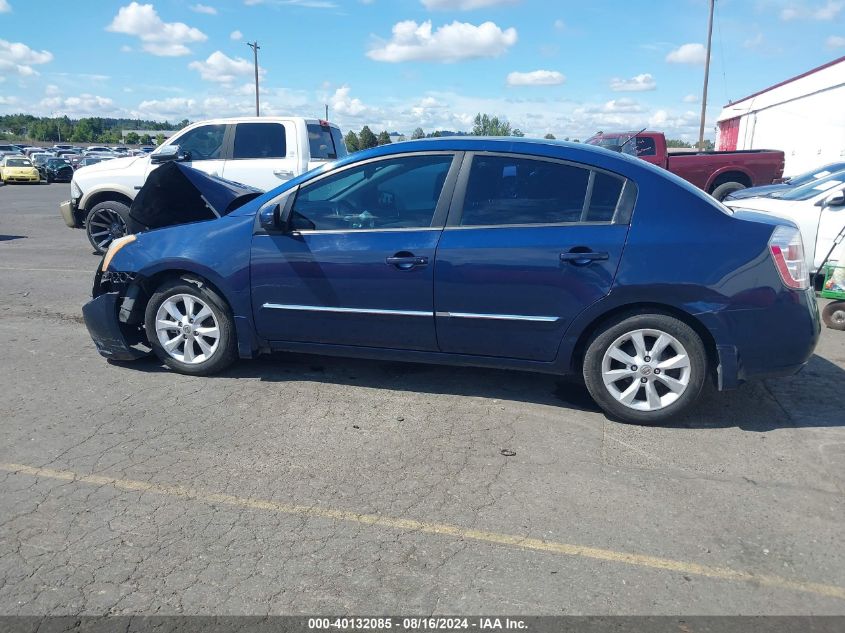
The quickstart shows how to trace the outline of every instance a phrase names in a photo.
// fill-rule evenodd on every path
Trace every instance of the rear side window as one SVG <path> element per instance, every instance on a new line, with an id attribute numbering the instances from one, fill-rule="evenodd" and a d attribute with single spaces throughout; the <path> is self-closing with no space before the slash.
<path id="1" fill-rule="evenodd" d="M 614 219 L 626 180 L 620 177 L 574 165 L 526 158 L 498 156 L 476 156 L 473 160 L 466 191 L 461 219 L 461 226 L 530 225 L 588 222 L 610 223 Z"/>
<path id="2" fill-rule="evenodd" d="M 236 127 L 234 142 L 233 159 L 285 158 L 286 154 L 286 138 L 284 125 L 276 123 L 239 123 Z"/>
<path id="3" fill-rule="evenodd" d="M 347 150 L 339 129 L 328 125 L 308 124 L 307 129 L 312 160 L 332 160 L 343 157 L 347 155 Z"/>

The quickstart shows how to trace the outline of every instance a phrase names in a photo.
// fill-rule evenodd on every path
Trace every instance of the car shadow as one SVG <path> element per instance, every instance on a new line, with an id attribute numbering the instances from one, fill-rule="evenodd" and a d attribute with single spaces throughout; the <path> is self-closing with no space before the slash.
<path id="1" fill-rule="evenodd" d="M 27 239 L 28 237 L 29 236 L 17 235 L 6 235 L 0 234 L 0 242 L 6 241 L 10 241 L 20 239 Z"/>
<path id="2" fill-rule="evenodd" d="M 368 360 L 286 353 L 279 353 L 239 362 L 221 374 L 220 378 L 257 378 L 265 382 L 308 382 L 422 393 L 476 397 L 557 407 L 592 413 L 602 413 L 582 383 L 574 378 L 543 374 L 493 369 Z M 706 386 L 700 403 L 691 413 L 659 426 L 666 428 L 695 429 L 739 428 L 751 432 L 764 432 L 785 428 L 845 426 L 845 416 L 836 398 L 837 392 L 845 382 L 845 369 L 815 354 L 801 374 L 791 377 L 752 382 L 732 391 L 718 393 L 710 384 Z M 152 356 L 125 366 L 144 372 L 161 372 L 170 371 Z M 819 389 L 827 385 L 831 397 L 825 397 Z"/>

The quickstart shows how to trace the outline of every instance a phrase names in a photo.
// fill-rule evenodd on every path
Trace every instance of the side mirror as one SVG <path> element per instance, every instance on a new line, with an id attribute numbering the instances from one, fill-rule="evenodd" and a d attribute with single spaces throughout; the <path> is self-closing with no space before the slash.
<path id="1" fill-rule="evenodd" d="M 150 155 L 151 162 L 159 164 L 173 160 L 180 161 L 190 160 L 190 154 L 182 151 L 179 145 L 174 144 L 165 146 L 160 150 Z"/>
<path id="2" fill-rule="evenodd" d="M 840 207 L 845 206 L 845 191 L 839 191 L 832 194 L 823 200 L 824 206 L 831 207 Z"/>
<path id="3" fill-rule="evenodd" d="M 270 204 L 263 208 L 259 212 L 259 223 L 262 229 L 269 231 L 276 231 L 281 228 L 280 215 L 280 204 Z"/>

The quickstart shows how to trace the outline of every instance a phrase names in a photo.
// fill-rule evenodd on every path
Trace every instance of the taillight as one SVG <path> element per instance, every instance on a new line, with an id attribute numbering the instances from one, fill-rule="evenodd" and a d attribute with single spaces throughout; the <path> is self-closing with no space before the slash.
<path id="1" fill-rule="evenodd" d="M 790 288 L 802 290 L 809 288 L 809 272 L 804 256 L 804 249 L 800 231 L 796 228 L 785 226 L 778 226 L 773 233 L 769 243 L 769 247 L 772 258 L 784 284 Z"/>

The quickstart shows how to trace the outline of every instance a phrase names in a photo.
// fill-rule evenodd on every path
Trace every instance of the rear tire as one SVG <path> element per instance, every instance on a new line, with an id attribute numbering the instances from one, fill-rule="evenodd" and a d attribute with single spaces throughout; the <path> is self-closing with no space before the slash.
<path id="1" fill-rule="evenodd" d="M 148 341 L 154 352 L 163 363 L 175 371 L 186 375 L 203 376 L 218 373 L 233 363 L 237 358 L 236 338 L 233 317 L 225 300 L 199 280 L 185 277 L 164 282 L 154 293 L 147 304 L 144 323 Z"/>
<path id="2" fill-rule="evenodd" d="M 822 317 L 823 321 L 828 328 L 840 331 L 845 331 L 845 301 L 835 301 L 825 306 L 822 312 Z"/>
<path id="3" fill-rule="evenodd" d="M 682 321 L 664 314 L 642 314 L 621 317 L 607 325 L 593 336 L 588 344 L 583 366 L 583 376 L 590 395 L 608 416 L 625 422 L 648 425 L 661 423 L 675 419 L 690 410 L 698 400 L 706 380 L 708 363 L 705 346 L 696 332 Z"/>
<path id="4" fill-rule="evenodd" d="M 746 188 L 746 186 L 737 182 L 728 182 L 720 185 L 713 190 L 711 195 L 717 200 L 721 202 L 730 194 Z"/>
<path id="5" fill-rule="evenodd" d="M 95 205 L 88 213 L 85 220 L 86 232 L 90 243 L 97 253 L 101 254 L 105 252 L 113 240 L 126 234 L 129 220 L 129 207 L 121 202 L 107 201 Z"/>

